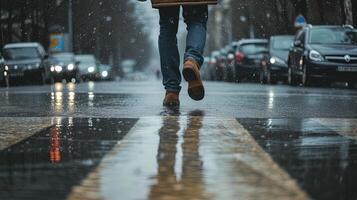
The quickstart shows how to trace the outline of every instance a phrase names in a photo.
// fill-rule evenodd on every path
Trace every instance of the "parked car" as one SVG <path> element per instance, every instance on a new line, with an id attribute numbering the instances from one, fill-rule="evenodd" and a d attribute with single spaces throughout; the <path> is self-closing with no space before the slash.
<path id="1" fill-rule="evenodd" d="M 215 57 L 216 61 L 216 76 L 215 80 L 220 81 L 224 81 L 225 77 L 226 58 L 226 53 L 224 49 L 218 51 Z"/>
<path id="2" fill-rule="evenodd" d="M 42 84 L 45 84 L 50 77 L 50 73 L 48 69 L 49 62 L 48 61 L 48 57 L 44 49 L 41 44 L 37 43 L 15 43 L 11 44 L 8 44 L 4 46 L 3 50 L 5 62 L 5 66 L 9 80 L 16 79 L 30 79 Z"/>
<path id="3" fill-rule="evenodd" d="M 97 80 L 100 78 L 99 73 L 98 63 L 94 55 L 88 55 L 76 55 L 75 58 L 76 62 L 78 66 L 80 80 L 81 79 L 85 81 L 88 80 Z"/>
<path id="4" fill-rule="evenodd" d="M 51 78 L 52 76 L 53 81 L 60 81 L 64 79 L 68 81 L 74 81 L 79 80 L 77 63 L 75 59 L 75 55 L 72 53 L 59 53 L 55 54 L 50 57 L 51 65 L 50 69 L 51 73 Z"/>
<path id="5" fill-rule="evenodd" d="M 1 55 L 0 56 L 0 86 L 6 86 L 6 82 L 7 72 L 5 70 L 5 61 Z"/>
<path id="6" fill-rule="evenodd" d="M 238 42 L 235 54 L 235 74 L 236 72 L 235 78 L 237 82 L 247 79 L 251 79 L 258 80 L 260 73 L 260 64 L 262 59 L 264 55 L 267 51 L 268 40 L 264 39 L 243 39 Z"/>
<path id="7" fill-rule="evenodd" d="M 218 51 L 213 51 L 211 54 L 210 59 L 208 65 L 210 77 L 209 79 L 213 81 L 219 80 L 223 80 L 223 73 L 224 73 L 222 65 L 220 65 L 219 66 L 218 61 L 220 54 L 220 52 Z"/>
<path id="8" fill-rule="evenodd" d="M 232 45 L 228 45 L 220 52 L 222 52 L 224 59 L 224 63 L 225 67 L 224 68 L 224 80 L 230 82 L 236 81 L 235 80 L 235 75 L 234 58 L 235 58 L 234 53 L 235 51 Z"/>
<path id="9" fill-rule="evenodd" d="M 281 36 L 272 36 L 269 41 L 267 54 L 265 54 L 261 62 L 261 66 L 260 81 L 261 83 L 265 83 L 272 84 L 278 81 L 283 80 L 283 81 L 287 80 L 288 70 L 288 61 L 289 51 L 292 45 L 294 40 L 294 36 L 285 36 L 279 35 Z"/>
<path id="10" fill-rule="evenodd" d="M 103 80 L 112 80 L 114 79 L 112 71 L 112 67 L 110 65 L 100 64 L 99 67 L 99 71 L 100 79 Z"/>
<path id="11" fill-rule="evenodd" d="M 209 67 L 210 57 L 204 57 L 204 61 L 201 67 L 200 72 L 201 70 L 201 75 L 203 80 L 210 80 L 211 76 L 211 71 Z"/>
<path id="12" fill-rule="evenodd" d="M 348 82 L 349 87 L 354 87 L 357 80 L 357 30 L 350 26 L 315 26 L 309 25 L 300 30 L 295 39 L 293 47 L 289 53 L 289 62 L 288 81 L 292 86 L 300 83 L 304 86 L 308 86 L 319 81 L 327 81 L 328 83 L 332 81 L 339 81 Z"/>

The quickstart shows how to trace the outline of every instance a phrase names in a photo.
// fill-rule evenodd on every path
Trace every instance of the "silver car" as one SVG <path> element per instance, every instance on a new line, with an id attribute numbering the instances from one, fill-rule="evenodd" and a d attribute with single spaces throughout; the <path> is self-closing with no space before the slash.
<path id="1" fill-rule="evenodd" d="M 29 79 L 45 85 L 46 80 L 49 79 L 50 75 L 47 65 L 48 65 L 47 55 L 42 45 L 38 43 L 15 43 L 11 44 L 8 44 L 4 46 L 3 50 L 5 62 L 5 71 L 9 79 L 9 80 L 16 79 Z"/>

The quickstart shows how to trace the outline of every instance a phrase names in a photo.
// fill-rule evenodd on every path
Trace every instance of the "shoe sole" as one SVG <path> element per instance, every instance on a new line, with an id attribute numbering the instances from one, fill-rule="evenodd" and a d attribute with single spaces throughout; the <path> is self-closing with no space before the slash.
<path id="1" fill-rule="evenodd" d="M 199 101 L 203 99 L 205 95 L 205 91 L 201 80 L 196 74 L 194 70 L 190 68 L 187 68 L 183 69 L 183 76 L 185 80 L 189 83 L 188 93 L 190 97 L 194 100 Z M 191 85 L 196 85 L 192 87 Z"/>

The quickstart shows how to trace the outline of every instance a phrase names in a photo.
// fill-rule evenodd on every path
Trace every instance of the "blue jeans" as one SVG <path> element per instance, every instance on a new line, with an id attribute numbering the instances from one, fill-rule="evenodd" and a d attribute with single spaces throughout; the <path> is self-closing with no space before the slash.
<path id="1" fill-rule="evenodd" d="M 161 69 L 163 77 L 163 84 L 167 91 L 178 92 L 181 90 L 180 82 L 181 84 L 180 61 L 180 57 L 177 44 L 177 36 L 180 10 L 180 6 L 175 6 L 173 7 L 165 7 L 159 9 L 160 17 L 160 24 L 159 47 L 161 65 Z M 193 58 L 200 66 L 204 63 L 203 52 L 205 47 L 208 15 L 208 5 L 199 5 L 197 6 L 183 6 L 183 14 L 184 20 L 187 26 L 186 51 L 185 49 L 184 61 L 188 58 Z"/>

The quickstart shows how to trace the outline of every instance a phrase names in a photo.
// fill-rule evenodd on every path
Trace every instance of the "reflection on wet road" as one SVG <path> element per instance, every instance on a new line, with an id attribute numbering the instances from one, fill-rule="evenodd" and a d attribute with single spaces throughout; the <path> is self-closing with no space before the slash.
<path id="1" fill-rule="evenodd" d="M 156 183 L 151 188 L 149 196 L 149 199 L 153 200 L 176 199 L 210 199 L 208 194 L 203 190 L 205 189 L 203 181 L 203 164 L 199 155 L 200 129 L 202 126 L 202 117 L 194 117 L 188 116 L 187 126 L 183 133 L 182 140 L 184 141 L 179 141 L 179 135 L 180 126 L 177 117 L 171 117 L 163 118 L 163 125 L 159 132 L 160 139 L 157 157 L 158 169 L 158 173 L 156 177 Z M 180 155 L 177 150 L 178 145 L 181 145 L 181 150 Z M 175 169 L 176 164 L 180 163 L 179 169 Z M 182 156 L 182 158 L 177 159 L 177 155 Z M 177 162 L 181 159 L 182 163 Z M 181 170 L 183 172 L 176 172 Z"/>
<path id="2" fill-rule="evenodd" d="M 265 86 L 249 84 L 207 83 L 207 98 L 201 102 L 192 102 L 184 91 L 181 96 L 182 106 L 174 111 L 161 106 L 163 92 L 159 82 L 119 82 L 97 83 L 90 82 L 75 85 L 59 83 L 51 86 L 35 86 L 0 89 L 0 199 L 67 199 L 71 200 L 94 199 L 134 199 L 188 199 L 261 200 L 356 199 L 357 171 L 357 92 L 352 90 L 277 86 Z"/>
<path id="3" fill-rule="evenodd" d="M 331 128 L 326 124 L 322 125 L 321 122 L 329 119 L 238 119 L 250 132 L 261 146 L 271 155 L 273 159 L 289 173 L 292 177 L 298 181 L 302 188 L 308 192 L 314 199 L 334 200 L 343 199 L 357 199 L 357 193 L 356 189 L 357 181 L 357 141 L 342 136 L 344 132 L 339 133 L 334 131 L 343 128 L 346 132 L 346 123 L 351 120 L 345 119 L 343 123 L 338 124 L 334 123 Z"/>
<path id="4" fill-rule="evenodd" d="M 83 117 L 89 116 L 96 117 L 115 117 L 135 118 L 160 115 L 163 111 L 161 103 L 164 95 L 160 82 L 122 82 L 96 83 L 90 82 L 77 85 L 60 83 L 50 86 L 17 87 L 6 89 L 0 88 L 0 103 L 1 101 L 0 117 L 17 117 L 21 116 L 42 117 L 50 116 Z M 352 90 L 317 88 L 294 88 L 283 86 L 264 86 L 252 84 L 235 84 L 206 82 L 207 96 L 202 102 L 192 102 L 184 90 L 182 93 L 180 113 L 187 116 L 190 111 L 198 109 L 205 111 L 206 116 L 214 117 L 247 118 L 279 118 L 283 117 L 308 118 L 332 118 L 356 118 L 357 108 L 356 104 L 357 98 L 357 92 Z"/>
<path id="5" fill-rule="evenodd" d="M 72 118 L 52 118 L 53 125 L 14 145 L 0 151 L 0 199 L 64 199 L 68 194 L 72 187 L 80 183 L 83 178 L 100 163 L 102 157 L 114 147 L 123 137 L 137 120 L 130 119 L 81 118 L 71 119 Z"/>
<path id="6" fill-rule="evenodd" d="M 233 119 L 226 119 L 218 120 L 214 118 L 199 116 L 166 116 L 162 117 L 149 117 L 141 118 L 127 135 L 103 161 L 101 165 L 83 181 L 82 185 L 78 187 L 70 194 L 69 199 L 77 199 L 88 194 L 93 195 L 99 199 L 117 199 L 119 194 L 120 199 L 225 199 L 266 199 L 308 199 L 306 195 L 286 173 L 277 166 L 244 129 Z"/>

